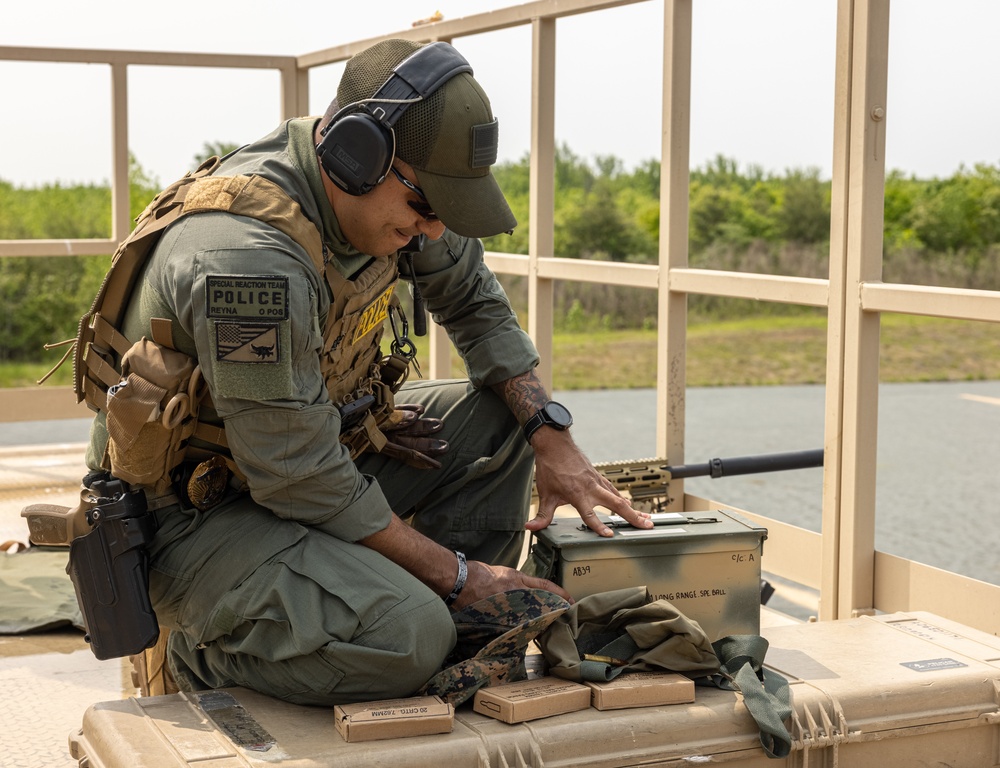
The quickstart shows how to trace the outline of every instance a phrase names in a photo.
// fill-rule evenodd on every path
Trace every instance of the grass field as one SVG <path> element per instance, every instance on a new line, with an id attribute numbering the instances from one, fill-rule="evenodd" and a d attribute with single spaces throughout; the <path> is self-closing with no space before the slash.
<path id="1" fill-rule="evenodd" d="M 687 386 L 773 385 L 822 383 L 825 378 L 826 323 L 823 318 L 798 316 L 757 318 L 728 322 L 692 323 L 688 329 Z M 884 382 L 1000 379 L 1000 328 L 993 324 L 899 315 L 883 315 L 881 327 L 880 379 Z M 587 389 L 642 388 L 655 386 L 656 364 L 656 332 L 635 330 L 556 334 L 555 339 L 554 387 L 564 390 Z M 0 365 L 0 386 L 31 386 L 52 364 L 18 364 Z M 67 362 L 49 382 L 63 386 L 70 383 L 72 365 Z M 456 354 L 452 375 L 465 376 Z M 59 357 L 53 352 L 53 364 Z"/>
<path id="2" fill-rule="evenodd" d="M 827 330 L 824 318 L 794 317 L 770 317 L 718 323 L 691 324 L 688 330 L 686 381 L 688 386 L 717 386 L 803 384 L 823 383 L 825 378 Z M 898 315 L 882 316 L 879 371 L 882 382 L 898 382 L 1000 379 L 1000 328 L 992 324 Z M 656 345 L 655 332 L 631 331 L 558 336 L 554 338 L 555 359 L 554 376 L 556 389 L 568 389 L 655 387 Z"/>

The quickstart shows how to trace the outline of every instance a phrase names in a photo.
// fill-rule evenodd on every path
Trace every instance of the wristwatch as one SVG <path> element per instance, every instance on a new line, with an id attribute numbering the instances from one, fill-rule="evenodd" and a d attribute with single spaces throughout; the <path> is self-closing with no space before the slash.
<path id="1" fill-rule="evenodd" d="M 566 407 L 556 401 L 549 401 L 532 416 L 525 424 L 523 428 L 525 438 L 529 443 L 532 436 L 538 429 L 544 426 L 549 426 L 559 430 L 568 429 L 573 423 L 572 416 Z"/>

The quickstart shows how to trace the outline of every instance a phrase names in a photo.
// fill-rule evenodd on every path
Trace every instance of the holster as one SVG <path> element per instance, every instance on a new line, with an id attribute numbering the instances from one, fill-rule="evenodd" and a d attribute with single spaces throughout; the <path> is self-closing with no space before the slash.
<path id="1" fill-rule="evenodd" d="M 93 530 L 71 541 L 67 571 L 73 583 L 87 633 L 85 638 L 97 658 L 103 660 L 136 654 L 155 643 L 159 633 L 158 623 L 148 595 L 148 557 L 146 546 L 152 539 L 157 527 L 156 517 L 148 509 L 143 491 L 130 489 L 127 483 L 116 479 L 94 481 L 92 489 L 98 497 L 96 505 L 87 513 Z"/>

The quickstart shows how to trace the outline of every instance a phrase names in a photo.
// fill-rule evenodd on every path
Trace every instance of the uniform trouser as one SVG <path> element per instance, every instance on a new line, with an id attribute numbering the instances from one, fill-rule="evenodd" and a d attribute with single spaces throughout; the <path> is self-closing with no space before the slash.
<path id="1" fill-rule="evenodd" d="M 150 593 L 161 625 L 171 628 L 168 661 L 181 689 L 243 686 L 298 703 L 323 705 L 410 695 L 439 670 L 455 643 L 455 629 L 442 599 L 409 573 L 368 548 L 277 517 L 244 495 L 203 513 L 175 508 L 158 513 L 161 524 L 151 555 Z M 440 437 L 450 442 L 440 470 L 420 470 L 377 455 L 367 454 L 356 461 L 362 472 L 376 476 L 393 509 L 428 537 L 473 559 L 516 566 L 528 510 L 533 456 L 508 408 L 489 390 L 474 390 L 467 382 L 418 382 L 401 390 L 396 401 L 424 403 L 428 414 L 445 419 Z"/>

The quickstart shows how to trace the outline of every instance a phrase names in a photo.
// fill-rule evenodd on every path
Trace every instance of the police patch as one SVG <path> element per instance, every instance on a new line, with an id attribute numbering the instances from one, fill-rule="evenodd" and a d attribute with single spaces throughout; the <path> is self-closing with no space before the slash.
<path id="1" fill-rule="evenodd" d="M 288 309 L 289 281 L 287 277 L 277 276 L 253 276 L 209 275 L 206 279 L 206 318 L 241 318 L 263 320 L 288 320 Z"/>
<path id="2" fill-rule="evenodd" d="M 278 323 L 262 323 L 215 321 L 216 339 L 216 360 L 227 362 L 256 363 L 277 363 L 281 361 L 278 328 Z"/>
<path id="3" fill-rule="evenodd" d="M 387 318 L 390 301 L 395 285 L 390 285 L 384 292 L 365 307 L 359 320 L 358 325 L 351 343 L 354 344 L 383 323 Z"/>

